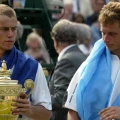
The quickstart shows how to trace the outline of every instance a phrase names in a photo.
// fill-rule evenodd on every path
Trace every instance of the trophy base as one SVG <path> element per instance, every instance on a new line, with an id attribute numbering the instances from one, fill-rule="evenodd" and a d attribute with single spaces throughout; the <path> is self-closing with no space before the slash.
<path id="1" fill-rule="evenodd" d="M 17 120 L 18 119 L 18 115 L 10 115 L 4 114 L 6 115 L 0 115 L 0 120 Z"/>

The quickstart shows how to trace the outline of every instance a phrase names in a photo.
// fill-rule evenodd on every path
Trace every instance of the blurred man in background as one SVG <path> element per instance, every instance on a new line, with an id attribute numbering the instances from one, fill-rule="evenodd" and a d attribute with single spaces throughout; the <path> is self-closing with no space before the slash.
<path id="1" fill-rule="evenodd" d="M 61 20 L 57 23 L 56 23 L 52 30 L 51 35 L 53 39 L 54 43 L 54 46 L 56 51 L 59 55 L 57 60 L 57 64 L 56 65 L 51 79 L 49 83 L 49 87 L 51 95 L 52 100 L 53 114 L 52 119 L 50 120 L 67 120 L 67 114 L 68 110 L 64 108 L 63 107 L 63 98 L 67 88 L 71 80 L 71 79 L 78 68 L 86 58 L 86 54 L 85 56 L 82 51 L 78 48 L 77 42 L 76 31 L 74 28 L 74 27 L 73 23 L 67 20 Z"/>

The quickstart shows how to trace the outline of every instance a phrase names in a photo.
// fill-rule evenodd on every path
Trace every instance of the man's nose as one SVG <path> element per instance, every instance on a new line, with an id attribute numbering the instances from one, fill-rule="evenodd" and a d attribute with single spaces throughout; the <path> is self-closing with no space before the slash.
<path id="1" fill-rule="evenodd" d="M 14 34 L 15 33 L 11 30 L 13 29 L 9 29 L 8 33 L 8 37 L 12 37 Z"/>
<path id="2" fill-rule="evenodd" d="M 105 42 L 109 42 L 110 41 L 109 34 L 108 36 L 107 34 L 103 36 L 103 38 Z"/>

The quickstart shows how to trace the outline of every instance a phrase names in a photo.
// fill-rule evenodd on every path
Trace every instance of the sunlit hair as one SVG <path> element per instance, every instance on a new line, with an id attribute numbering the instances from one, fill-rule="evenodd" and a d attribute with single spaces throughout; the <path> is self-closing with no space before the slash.
<path id="1" fill-rule="evenodd" d="M 109 2 L 108 4 L 103 7 L 100 13 L 99 18 L 100 23 L 104 25 L 117 23 L 120 24 L 120 3 L 118 2 Z"/>
<path id="2" fill-rule="evenodd" d="M 4 15 L 10 17 L 16 17 L 16 14 L 14 10 L 12 10 L 14 9 L 4 4 L 0 4 L 0 15 Z"/>
<path id="3" fill-rule="evenodd" d="M 42 38 L 37 34 L 33 32 L 31 33 L 27 36 L 26 45 L 29 46 L 30 41 L 33 40 L 38 42 L 40 46 L 40 48 L 45 48 L 43 42 Z"/>

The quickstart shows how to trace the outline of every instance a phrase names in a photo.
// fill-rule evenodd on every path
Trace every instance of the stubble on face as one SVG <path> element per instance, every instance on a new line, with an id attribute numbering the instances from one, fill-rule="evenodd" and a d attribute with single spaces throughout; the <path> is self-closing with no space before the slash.
<path id="1" fill-rule="evenodd" d="M 120 28 L 119 23 L 113 23 L 115 24 L 102 25 L 101 23 L 101 27 L 102 37 L 106 46 L 111 52 L 113 54 L 118 56 L 119 54 L 120 56 Z"/>

